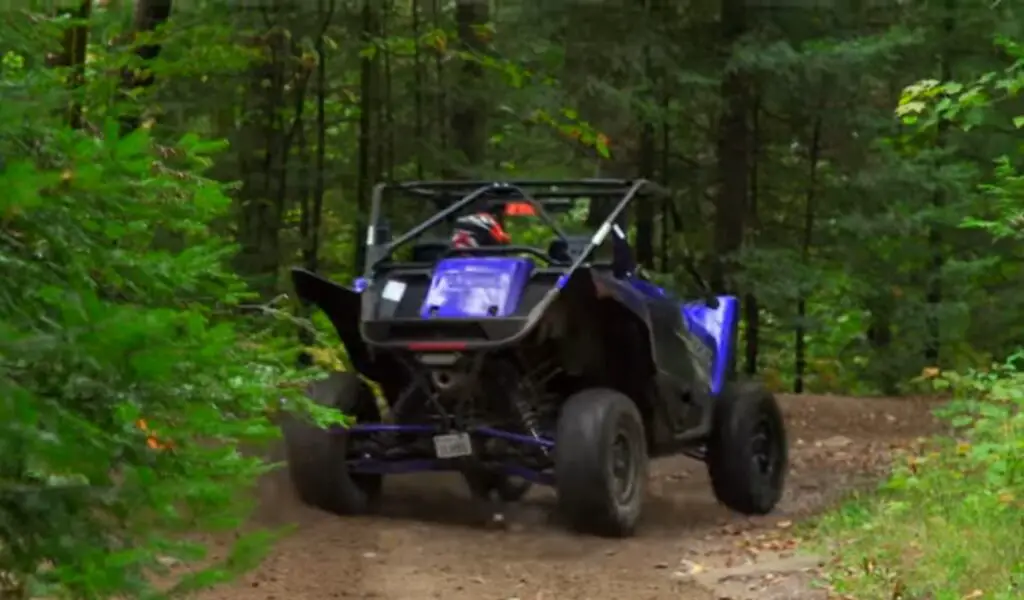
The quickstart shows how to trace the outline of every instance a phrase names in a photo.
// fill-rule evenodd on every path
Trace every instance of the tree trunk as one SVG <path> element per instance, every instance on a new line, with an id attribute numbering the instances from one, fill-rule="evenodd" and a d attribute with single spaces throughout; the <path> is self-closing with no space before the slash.
<path id="1" fill-rule="evenodd" d="M 420 43 L 421 33 L 421 0 L 413 0 L 411 8 L 412 14 L 412 34 L 415 41 L 413 60 L 413 77 L 414 85 L 413 94 L 414 104 L 415 170 L 417 179 L 421 181 L 424 177 L 424 169 L 422 155 L 424 144 L 424 108 L 423 88 L 424 82 L 422 52 Z"/>
<path id="2" fill-rule="evenodd" d="M 51 54 L 46 57 L 48 65 L 52 67 L 64 67 L 68 68 L 67 86 L 73 90 L 82 86 L 85 78 L 85 60 L 88 41 L 89 29 L 87 22 L 91 15 L 92 0 L 83 0 L 74 11 L 62 11 L 70 17 L 81 22 L 67 28 L 63 33 L 61 49 L 60 54 Z M 69 126 L 74 129 L 79 129 L 83 126 L 82 107 L 73 97 L 67 107 L 67 121 Z"/>
<path id="3" fill-rule="evenodd" d="M 387 181 L 393 181 L 395 177 L 396 159 L 396 150 L 395 123 L 393 100 L 393 85 L 392 58 L 390 48 L 385 48 L 383 52 L 383 69 L 382 78 L 383 82 L 382 133 L 384 148 L 384 154 L 381 169 Z M 384 5 L 383 10 L 384 14 L 381 21 L 381 37 L 386 39 L 390 36 L 389 21 L 394 6 L 392 1 L 388 0 Z"/>
<path id="4" fill-rule="evenodd" d="M 448 150 L 448 107 L 446 92 L 446 81 L 444 64 L 445 60 L 445 53 L 439 49 L 434 54 L 434 61 L 436 85 L 435 107 L 436 111 L 439 149 L 442 155 Z M 432 14 L 432 25 L 435 31 L 444 31 L 444 14 L 441 0 L 432 0 L 431 4 Z"/>
<path id="5" fill-rule="evenodd" d="M 749 161 L 749 136 L 747 118 L 749 111 L 748 84 L 746 74 L 736 68 L 725 74 L 721 87 L 721 93 L 724 109 L 718 125 L 717 160 L 718 185 L 714 223 L 714 251 L 716 256 L 711 277 L 711 285 L 717 293 L 726 293 L 731 287 L 730 279 L 735 269 L 736 254 L 742 247 L 747 196 Z M 746 0 L 722 0 L 720 14 L 723 48 L 728 55 L 747 28 Z"/>
<path id="6" fill-rule="evenodd" d="M 318 58 L 317 71 L 316 146 L 314 186 L 309 219 L 309 236 L 303 257 L 303 265 L 309 270 L 315 272 L 319 266 L 320 233 L 322 221 L 325 190 L 326 143 L 326 100 L 328 92 L 326 70 L 325 36 L 326 30 L 334 15 L 336 0 L 327 0 L 327 5 L 323 28 L 315 43 L 315 48 Z M 318 11 L 322 16 L 325 12 L 324 7 L 325 0 L 318 0 Z"/>
<path id="7" fill-rule="evenodd" d="M 364 231 L 368 225 L 367 221 L 374 168 L 371 162 L 371 147 L 374 137 L 373 127 L 375 111 L 379 109 L 377 98 L 377 53 L 363 55 L 361 59 L 360 80 L 360 116 L 359 123 L 356 227 L 353 239 L 362 240 Z M 378 30 L 377 14 L 374 6 L 377 0 L 364 0 L 362 10 L 362 36 L 364 44 L 372 44 Z M 362 242 L 355 243 L 354 267 L 356 272 L 361 273 L 364 266 L 366 249 Z"/>
<path id="8" fill-rule="evenodd" d="M 136 0 L 132 35 L 134 39 L 138 34 L 152 32 L 167 21 L 172 9 L 173 0 Z M 138 46 L 135 51 L 136 56 L 142 61 L 138 68 L 130 70 L 126 69 L 122 74 L 122 88 L 127 92 L 140 88 L 149 88 L 154 82 L 154 76 L 147 68 L 147 64 L 158 56 L 161 50 L 160 46 L 156 44 L 147 44 Z M 132 106 L 120 118 L 122 134 L 130 132 L 139 127 L 141 123 L 141 111 Z"/>
<path id="9" fill-rule="evenodd" d="M 486 146 L 486 116 L 487 108 L 482 87 L 484 76 L 483 68 L 476 60 L 463 60 L 459 72 L 457 93 L 453 99 L 450 126 L 455 147 L 461 155 L 465 165 L 469 167 L 467 174 L 472 178 L 482 176 L 474 172 L 484 163 Z M 458 39 L 458 48 L 464 52 L 481 55 L 486 51 L 486 44 L 479 31 L 489 20 L 489 0 L 457 0 L 455 4 Z"/>
<path id="10" fill-rule="evenodd" d="M 239 192 L 239 215 L 238 236 L 240 249 L 237 259 L 237 269 L 264 298 L 275 294 L 280 260 L 279 246 L 282 212 L 278 207 L 280 189 L 279 178 L 283 177 L 285 136 L 284 126 L 286 62 L 292 51 L 290 43 L 278 25 L 279 13 L 275 11 L 269 14 L 274 21 L 268 24 L 263 43 L 267 58 L 253 68 L 249 76 L 247 97 L 255 104 L 242 113 L 249 115 L 240 132 L 237 146 L 243 187 Z"/>
<path id="11" fill-rule="evenodd" d="M 636 234 L 635 243 L 637 264 L 649 269 L 654 269 L 654 222 L 655 208 L 652 197 L 641 197 L 634 203 L 636 218 Z M 656 156 L 654 125 L 646 121 L 642 126 L 638 170 L 638 177 L 654 179 L 654 164 Z"/>
<path id="12" fill-rule="evenodd" d="M 672 256 L 670 226 L 673 198 L 670 196 L 663 199 L 660 207 L 661 211 L 661 245 L 660 268 L 663 273 L 671 272 Z M 660 180 L 665 185 L 670 186 L 674 183 L 671 171 L 671 128 L 666 118 L 662 121 L 661 136 L 661 157 Z M 667 80 L 662 80 L 663 93 L 661 104 L 663 113 L 667 114 L 671 97 L 668 88 Z"/>
<path id="13" fill-rule="evenodd" d="M 655 207 L 649 198 L 641 198 L 634 203 L 636 219 L 636 230 L 635 247 L 637 264 L 650 269 L 654 268 L 654 223 Z M 641 178 L 654 179 L 656 154 L 655 139 L 655 129 L 650 116 L 641 114 L 639 149 L 636 175 Z M 650 45 L 646 44 L 643 49 L 644 75 L 648 82 L 648 90 L 653 92 L 653 81 L 656 77 Z M 652 0 L 642 0 L 644 13 L 649 22 L 653 22 Z"/>
<path id="14" fill-rule="evenodd" d="M 749 178 L 749 204 L 747 229 L 749 240 L 756 235 L 759 225 L 758 208 L 759 192 L 759 166 L 762 132 L 760 126 L 761 99 L 759 92 L 755 92 L 751 110 L 751 158 Z M 758 299 L 754 290 L 750 289 L 745 294 L 743 300 L 743 317 L 745 324 L 745 357 L 744 372 L 749 376 L 757 375 L 758 369 L 759 340 L 760 330 L 760 315 Z"/>
<path id="15" fill-rule="evenodd" d="M 928 235 L 928 246 L 931 257 L 930 271 L 926 296 L 926 317 L 927 339 L 925 350 L 925 359 L 927 366 L 939 366 L 941 340 L 940 313 L 943 295 L 942 280 L 942 272 L 946 263 L 942 244 L 941 223 L 932 223 Z M 955 25 L 956 0 L 945 0 L 943 6 L 945 13 L 942 20 L 943 40 L 943 48 L 940 54 L 939 80 L 945 82 L 952 79 L 952 39 Z M 950 123 L 944 118 L 939 121 L 936 136 L 936 147 L 941 154 L 945 147 Z M 946 203 L 945 193 L 941 186 L 935 190 L 932 199 L 933 208 L 938 216 Z"/>
<path id="16" fill-rule="evenodd" d="M 809 177 L 806 195 L 801 254 L 802 264 L 807 267 L 810 261 L 810 252 L 813 242 L 818 182 L 818 164 L 820 159 L 823 118 L 820 109 L 814 118 L 808 154 L 809 166 Z M 805 387 L 806 357 L 806 336 L 807 300 L 806 285 L 802 283 L 797 302 L 797 320 L 795 330 L 795 366 L 793 392 L 798 394 L 803 392 Z"/>

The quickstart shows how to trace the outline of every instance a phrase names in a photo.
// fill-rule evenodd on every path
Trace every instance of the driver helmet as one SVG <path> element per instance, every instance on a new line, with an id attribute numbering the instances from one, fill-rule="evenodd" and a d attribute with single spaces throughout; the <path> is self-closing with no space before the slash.
<path id="1" fill-rule="evenodd" d="M 511 238 L 494 216 L 486 212 L 482 212 L 460 217 L 455 221 L 455 228 L 450 242 L 454 248 L 473 248 L 483 246 L 505 245 L 511 243 Z"/>

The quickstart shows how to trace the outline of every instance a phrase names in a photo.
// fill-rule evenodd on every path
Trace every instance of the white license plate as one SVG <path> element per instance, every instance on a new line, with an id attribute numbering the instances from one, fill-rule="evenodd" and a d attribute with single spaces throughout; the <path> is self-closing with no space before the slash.
<path id="1" fill-rule="evenodd" d="M 434 436 L 433 441 L 437 458 L 448 459 L 473 455 L 472 443 L 468 433 L 462 432 Z"/>

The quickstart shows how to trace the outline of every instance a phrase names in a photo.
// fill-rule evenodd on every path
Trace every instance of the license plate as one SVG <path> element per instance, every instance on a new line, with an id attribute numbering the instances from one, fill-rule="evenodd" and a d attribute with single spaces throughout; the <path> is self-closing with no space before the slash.
<path id="1" fill-rule="evenodd" d="M 473 455 L 472 443 L 469 434 L 462 432 L 434 436 L 433 439 L 436 455 L 439 459 L 448 459 Z"/>

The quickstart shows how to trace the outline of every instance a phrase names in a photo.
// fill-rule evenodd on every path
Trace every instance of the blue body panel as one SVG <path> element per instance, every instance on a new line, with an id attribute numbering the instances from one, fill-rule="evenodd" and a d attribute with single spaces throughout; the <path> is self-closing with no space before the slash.
<path id="1" fill-rule="evenodd" d="M 670 297 L 667 291 L 651 282 L 642 279 L 632 278 L 629 281 L 630 285 L 645 296 L 654 299 L 668 299 Z"/>
<path id="2" fill-rule="evenodd" d="M 681 308 L 684 319 L 689 329 L 713 350 L 713 359 L 711 378 L 711 394 L 719 394 L 723 389 L 728 376 L 728 367 L 735 350 L 735 338 L 738 302 L 735 296 L 718 296 L 718 306 L 712 309 L 702 302 L 685 303 Z"/>
<path id="3" fill-rule="evenodd" d="M 437 263 L 420 314 L 424 318 L 469 318 L 508 317 L 514 313 L 534 267 L 534 261 L 524 258 L 492 257 L 446 258 Z"/>
<path id="4" fill-rule="evenodd" d="M 711 308 L 699 301 L 683 304 L 680 308 L 684 322 L 689 331 L 699 338 L 712 352 L 713 360 L 711 366 L 711 394 L 719 394 L 723 389 L 728 376 L 728 366 L 733 356 L 738 312 L 738 302 L 735 296 L 717 296 L 719 307 Z M 653 301 L 672 301 L 672 297 L 662 288 L 650 282 L 633 278 L 630 282 L 631 286 Z"/>

